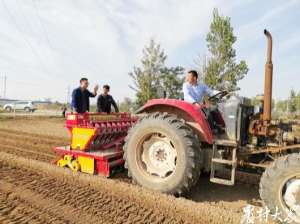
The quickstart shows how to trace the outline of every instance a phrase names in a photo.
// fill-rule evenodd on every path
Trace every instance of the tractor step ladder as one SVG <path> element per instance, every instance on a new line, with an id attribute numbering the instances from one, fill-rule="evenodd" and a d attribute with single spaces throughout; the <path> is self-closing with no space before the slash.
<path id="1" fill-rule="evenodd" d="M 237 154 L 237 146 L 236 142 L 232 141 L 224 140 L 218 140 L 220 141 L 215 141 L 213 145 L 213 150 L 212 154 L 211 167 L 210 181 L 214 183 L 216 183 L 230 186 L 234 185 L 235 181 L 235 177 L 237 161 L 236 152 Z M 215 176 L 216 168 L 216 164 L 220 164 L 227 165 L 231 166 L 231 177 L 232 178 L 228 179 L 217 177 Z M 220 158 L 216 158 L 217 147 L 218 145 L 227 146 L 231 148 L 232 152 L 232 156 L 231 160 L 224 159 Z"/>

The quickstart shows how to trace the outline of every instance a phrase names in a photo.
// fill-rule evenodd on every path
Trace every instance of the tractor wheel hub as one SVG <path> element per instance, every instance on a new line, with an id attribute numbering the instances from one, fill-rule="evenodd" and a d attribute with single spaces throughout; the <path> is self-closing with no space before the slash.
<path id="1" fill-rule="evenodd" d="M 141 158 L 146 167 L 146 171 L 151 174 L 154 175 L 164 178 L 168 176 L 173 173 L 176 167 L 176 163 L 177 153 L 169 138 L 156 135 L 152 135 L 149 140 L 145 141 L 143 145 L 143 151 L 142 156 Z"/>
<path id="2" fill-rule="evenodd" d="M 290 213 L 291 211 L 294 215 L 294 217 L 293 218 L 298 221 L 300 221 L 300 203 L 299 205 L 300 199 L 300 179 L 293 179 L 287 182 L 285 191 L 283 197 L 283 199 L 289 210 Z"/>

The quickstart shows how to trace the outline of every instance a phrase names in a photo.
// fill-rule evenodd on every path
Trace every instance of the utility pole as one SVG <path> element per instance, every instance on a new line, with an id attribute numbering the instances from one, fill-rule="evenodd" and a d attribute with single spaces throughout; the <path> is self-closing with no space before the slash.
<path id="1" fill-rule="evenodd" d="M 4 76 L 4 81 L 3 94 L 3 98 L 6 98 L 6 86 L 7 76 Z"/>
<path id="2" fill-rule="evenodd" d="M 4 76 L 0 76 L 1 80 L 1 89 L 0 94 L 2 95 L 0 95 L 2 98 L 6 98 L 6 88 L 7 84 L 6 86 L 7 78 L 7 76 L 6 75 Z"/>

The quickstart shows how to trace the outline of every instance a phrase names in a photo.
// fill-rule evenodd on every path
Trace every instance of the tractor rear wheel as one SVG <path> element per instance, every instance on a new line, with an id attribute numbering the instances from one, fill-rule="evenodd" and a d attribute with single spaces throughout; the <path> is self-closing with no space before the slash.
<path id="1" fill-rule="evenodd" d="M 149 189 L 171 194 L 180 195 L 188 191 L 196 182 L 199 178 L 200 174 L 200 150 L 199 143 L 196 136 L 190 127 L 173 115 L 165 113 L 154 113 L 146 116 L 138 121 L 138 122 L 129 132 L 125 142 L 124 149 L 125 168 L 128 168 L 128 174 L 138 184 Z"/>
<path id="2" fill-rule="evenodd" d="M 286 219 L 285 222 L 288 223 L 300 223 L 300 154 L 294 153 L 277 159 L 271 166 L 267 168 L 262 176 L 260 183 L 260 195 L 265 204 L 271 211 L 273 213 L 281 214 L 280 217 L 282 220 Z"/>

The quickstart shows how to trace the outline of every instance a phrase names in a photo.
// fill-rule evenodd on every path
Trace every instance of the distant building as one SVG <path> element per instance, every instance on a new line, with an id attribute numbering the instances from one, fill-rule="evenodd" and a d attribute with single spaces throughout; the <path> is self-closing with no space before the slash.
<path id="1" fill-rule="evenodd" d="M 9 103 L 18 101 L 19 100 L 4 98 L 0 98 L 0 106 L 2 106 Z"/>
<path id="2" fill-rule="evenodd" d="M 49 101 L 35 100 L 37 101 L 32 101 L 34 104 L 39 105 L 48 105 L 53 104 L 51 103 L 53 102 Z"/>
<path id="3" fill-rule="evenodd" d="M 37 105 L 48 105 L 52 104 L 52 102 L 47 100 L 48 101 L 36 100 L 37 101 L 31 100 L 20 100 L 12 99 L 4 98 L 0 98 L 0 106 L 4 106 L 6 104 L 14 102 L 23 101 L 31 101 L 33 103 Z"/>

